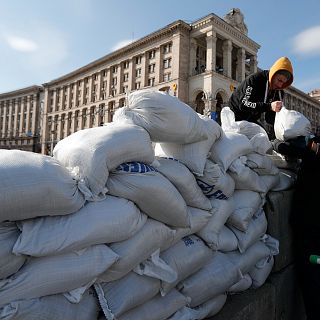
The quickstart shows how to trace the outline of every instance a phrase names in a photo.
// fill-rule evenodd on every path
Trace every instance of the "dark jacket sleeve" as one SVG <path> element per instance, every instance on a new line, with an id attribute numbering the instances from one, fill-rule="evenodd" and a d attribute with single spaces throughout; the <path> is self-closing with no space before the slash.
<path id="1" fill-rule="evenodd" d="M 240 103 L 240 109 L 244 109 L 249 108 L 253 109 L 257 112 L 262 113 L 267 111 L 271 109 L 271 103 L 265 103 L 264 100 L 265 91 L 267 80 L 263 81 L 262 75 L 258 74 L 254 74 L 246 79 L 243 86 L 241 86 Z"/>
<path id="2" fill-rule="evenodd" d="M 314 154 L 314 153 L 311 149 L 311 145 L 312 141 L 318 142 L 317 141 L 319 140 L 314 138 L 307 141 L 305 136 L 300 136 L 299 137 L 285 141 L 283 141 L 276 139 L 272 141 L 271 142 L 274 150 L 279 153 L 286 156 L 299 158 L 303 159 L 307 157 L 311 154 L 313 154 L 316 156 L 320 156 L 320 154 Z"/>

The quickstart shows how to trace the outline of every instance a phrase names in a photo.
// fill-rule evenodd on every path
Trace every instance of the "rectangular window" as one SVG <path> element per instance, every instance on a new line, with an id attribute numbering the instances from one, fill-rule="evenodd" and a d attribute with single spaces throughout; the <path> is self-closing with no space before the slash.
<path id="1" fill-rule="evenodd" d="M 149 50 L 148 57 L 150 59 L 154 59 L 155 57 L 155 50 L 151 50 L 150 52 Z"/>
<path id="2" fill-rule="evenodd" d="M 148 81 L 148 86 L 154 86 L 155 84 L 155 78 L 149 78 Z"/>
<path id="3" fill-rule="evenodd" d="M 150 73 L 154 73 L 155 71 L 155 64 L 150 64 L 148 67 L 148 72 Z"/>
<path id="4" fill-rule="evenodd" d="M 171 73 L 167 73 L 163 75 L 163 81 L 170 81 L 171 79 Z"/>
<path id="5" fill-rule="evenodd" d="M 141 82 L 136 82 L 135 85 L 135 89 L 140 89 L 141 85 Z"/>
<path id="6" fill-rule="evenodd" d="M 139 69 L 136 69 L 136 77 L 141 77 L 141 68 L 137 68 Z"/>
<path id="7" fill-rule="evenodd" d="M 129 67 L 129 61 L 127 60 L 123 62 L 123 67 L 124 69 L 128 69 Z"/>
<path id="8" fill-rule="evenodd" d="M 172 50 L 172 45 L 173 44 L 169 43 L 163 46 L 163 53 L 170 53 Z"/>
<path id="9" fill-rule="evenodd" d="M 164 59 L 163 62 L 163 67 L 164 69 L 172 67 L 171 66 L 171 58 L 167 58 L 169 59 Z"/>
<path id="10" fill-rule="evenodd" d="M 123 80 L 124 82 L 128 81 L 129 77 L 129 73 L 124 73 L 123 76 Z"/>
<path id="11" fill-rule="evenodd" d="M 141 56 L 137 56 L 135 60 L 136 65 L 137 64 L 141 64 L 142 60 L 142 56 L 140 55 Z"/>
<path id="12" fill-rule="evenodd" d="M 113 74 L 117 73 L 118 69 L 118 67 L 117 66 L 113 66 L 112 69 L 112 73 L 115 73 Z"/>

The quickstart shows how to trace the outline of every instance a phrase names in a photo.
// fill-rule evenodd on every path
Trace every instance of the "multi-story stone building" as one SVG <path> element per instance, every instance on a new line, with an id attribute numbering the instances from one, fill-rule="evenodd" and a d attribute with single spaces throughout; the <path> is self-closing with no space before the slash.
<path id="1" fill-rule="evenodd" d="M 41 151 L 40 142 L 40 133 L 41 101 L 43 101 L 43 87 L 37 85 L 6 93 L 0 94 L 0 149 L 18 149 L 28 151 L 39 152 Z"/>
<path id="2" fill-rule="evenodd" d="M 237 9 L 232 9 L 223 19 L 214 14 L 210 14 L 190 24 L 180 20 L 174 22 L 157 31 L 152 33 L 81 68 L 47 83 L 43 84 L 44 92 L 43 109 L 41 125 L 41 153 L 51 153 L 54 146 L 58 141 L 78 130 L 98 126 L 111 121 L 115 110 L 126 104 L 126 94 L 132 91 L 147 88 L 164 91 L 176 96 L 200 113 L 208 115 L 219 121 L 219 115 L 222 108 L 227 102 L 234 88 L 248 75 L 258 70 L 257 56 L 260 45 L 255 42 L 247 36 L 247 29 L 241 12 Z M 314 129 L 319 122 L 320 104 L 298 89 L 291 87 L 286 91 L 285 103 L 288 108 L 295 109 L 305 114 L 311 121 Z M 8 131 L 3 127 L 2 132 Z"/>

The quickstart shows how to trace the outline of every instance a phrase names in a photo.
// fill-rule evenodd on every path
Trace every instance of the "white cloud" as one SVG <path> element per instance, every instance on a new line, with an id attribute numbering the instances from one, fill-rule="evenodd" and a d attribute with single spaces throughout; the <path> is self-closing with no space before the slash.
<path id="1" fill-rule="evenodd" d="M 135 41 L 136 40 L 130 39 L 132 40 L 125 40 L 121 41 L 114 45 L 111 49 L 111 51 L 115 51 L 126 46 L 127 45 L 128 45 Z"/>
<path id="2" fill-rule="evenodd" d="M 320 26 L 314 26 L 314 27 L 304 30 L 294 37 L 293 42 L 293 49 L 297 54 L 304 55 L 320 55 Z"/>
<path id="3" fill-rule="evenodd" d="M 12 36 L 8 35 L 6 38 L 6 40 L 10 47 L 15 50 L 23 52 L 33 52 L 37 50 L 39 48 L 38 47 L 37 43 L 32 40 L 25 38 L 16 36 Z"/>

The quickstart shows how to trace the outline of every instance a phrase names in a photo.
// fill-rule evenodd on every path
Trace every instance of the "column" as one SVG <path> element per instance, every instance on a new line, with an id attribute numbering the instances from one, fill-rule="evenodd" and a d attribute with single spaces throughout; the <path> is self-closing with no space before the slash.
<path id="1" fill-rule="evenodd" d="M 257 71 L 257 66 L 258 64 L 257 57 L 256 55 L 252 55 L 251 57 L 250 55 L 250 74 L 258 72 Z"/>
<path id="2" fill-rule="evenodd" d="M 190 54 L 189 75 L 191 76 L 196 74 L 196 69 L 195 71 L 196 65 L 196 56 L 197 42 L 195 38 L 191 38 L 193 39 L 190 39 Z"/>
<path id="3" fill-rule="evenodd" d="M 23 98 L 21 99 L 20 112 L 20 118 L 19 131 L 19 135 L 20 135 L 27 133 L 22 131 L 26 128 L 23 127 L 24 121 L 24 115 L 25 103 L 25 99 Z"/>
<path id="4" fill-rule="evenodd" d="M 224 68 L 223 74 L 228 77 L 231 78 L 232 72 L 232 44 L 231 40 L 227 39 L 228 40 L 224 40 L 223 45 L 223 70 Z"/>
<path id="5" fill-rule="evenodd" d="M 2 130 L 2 137 L 5 137 L 6 135 L 6 131 L 7 121 L 6 122 L 7 115 L 7 111 L 8 113 L 6 102 L 3 107 L 3 115 Z"/>
<path id="6" fill-rule="evenodd" d="M 8 122 L 9 120 L 8 125 L 8 134 L 10 138 L 12 135 L 12 124 L 13 126 L 12 119 L 12 100 L 10 100 L 9 103 L 9 117 Z"/>
<path id="7" fill-rule="evenodd" d="M 239 48 L 237 51 L 237 73 L 236 71 L 237 78 L 236 80 L 240 82 L 242 82 L 245 78 L 245 57 L 246 57 L 245 53 L 245 49 L 243 48 Z"/>
<path id="8" fill-rule="evenodd" d="M 32 121 L 31 128 L 33 135 L 36 133 L 36 128 L 37 112 L 37 104 L 38 102 L 36 93 L 35 95 L 34 93 L 33 98 L 32 118 L 31 121 Z"/>
<path id="9" fill-rule="evenodd" d="M 51 130 L 52 129 L 48 127 L 48 112 L 49 106 L 51 102 L 50 100 L 51 90 L 49 95 L 49 88 L 45 87 L 44 98 L 44 102 L 42 114 L 43 119 L 42 124 L 42 129 L 41 127 L 42 132 L 40 136 L 41 142 L 41 152 L 42 154 L 46 154 L 47 148 L 47 142 L 49 139 L 49 135 Z M 27 103 L 27 128 L 28 126 L 28 122 L 29 122 L 28 118 L 29 112 L 29 107 L 28 102 Z M 51 125 L 52 123 L 54 121 L 51 121 Z M 27 132 L 29 131 L 26 128 Z M 27 97 L 27 101 L 29 101 Z"/>
<path id="10" fill-rule="evenodd" d="M 13 130 L 13 134 L 15 137 L 18 136 L 17 131 L 18 127 L 17 129 L 18 123 L 18 108 L 19 110 L 18 100 L 16 99 L 14 103 L 14 119 Z"/>
<path id="11" fill-rule="evenodd" d="M 216 67 L 216 40 L 217 42 L 216 32 L 212 31 L 207 32 L 206 40 L 207 44 L 207 48 L 206 55 L 207 53 L 206 60 L 206 70 L 211 71 L 215 71 Z"/>

